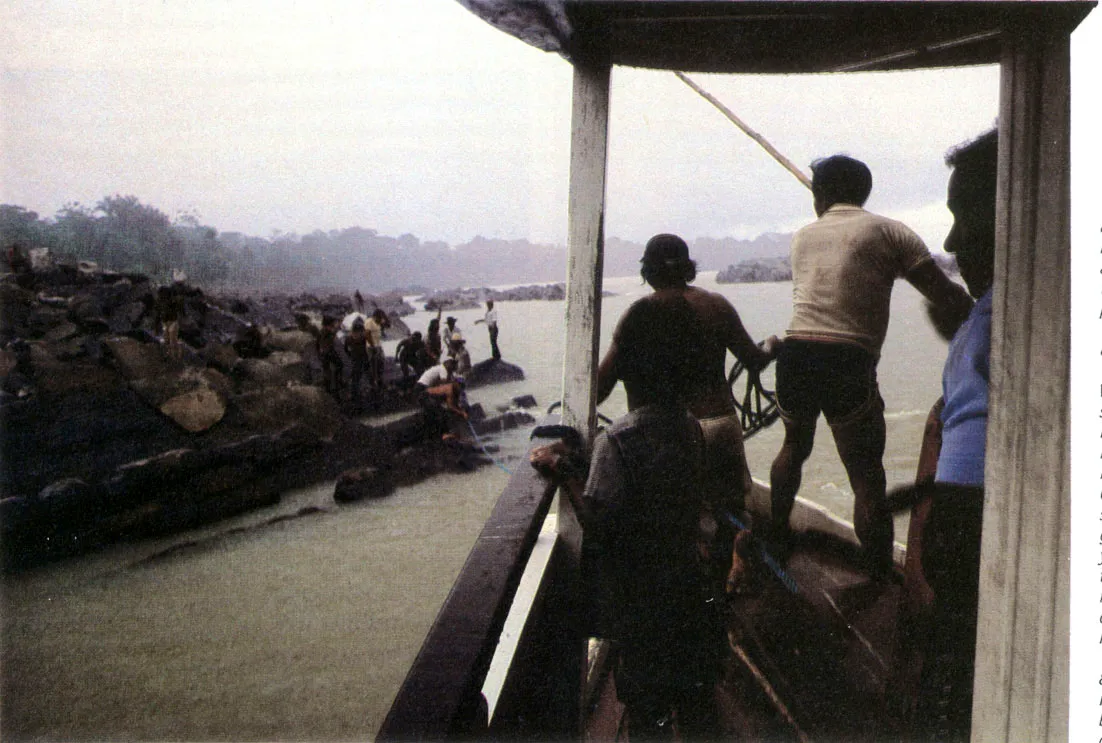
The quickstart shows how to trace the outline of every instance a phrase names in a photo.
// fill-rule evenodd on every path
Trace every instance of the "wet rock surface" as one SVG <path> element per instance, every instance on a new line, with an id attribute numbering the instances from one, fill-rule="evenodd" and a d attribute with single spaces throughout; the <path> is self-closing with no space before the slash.
<path id="1" fill-rule="evenodd" d="M 464 471 L 490 462 L 467 442 L 443 440 L 421 412 L 410 380 L 403 381 L 393 359 L 387 359 L 384 390 L 362 401 L 338 400 L 323 389 L 315 342 L 317 322 L 323 314 L 340 317 L 354 310 L 352 297 L 213 297 L 194 287 L 180 285 L 179 344 L 171 348 L 163 341 L 157 309 L 157 288 L 146 276 L 101 271 L 93 265 L 45 265 L 29 276 L 0 275 L 0 523 L 4 566 L 10 569 L 90 549 L 114 541 L 187 528 L 277 501 L 284 490 L 339 477 L 337 501 L 383 496 L 394 487 L 444 471 Z M 524 378 L 520 367 L 490 359 L 471 370 L 470 387 Z M 531 415 L 512 410 L 477 423 L 483 433 L 526 424 Z M 378 305 L 395 319 L 414 310 L 396 295 L 363 298 L 367 313 Z M 363 425 L 351 415 L 404 410 L 410 414 L 385 426 Z M 405 330 L 399 319 L 388 333 L 396 338 Z"/>

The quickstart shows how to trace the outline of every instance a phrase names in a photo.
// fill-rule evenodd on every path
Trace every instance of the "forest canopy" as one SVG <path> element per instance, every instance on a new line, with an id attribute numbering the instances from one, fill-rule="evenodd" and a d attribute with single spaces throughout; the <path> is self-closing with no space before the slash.
<path id="1" fill-rule="evenodd" d="M 202 223 L 197 213 L 183 212 L 173 218 L 133 196 L 114 195 L 91 206 L 70 202 L 49 219 L 18 205 L 0 204 L 0 249 L 18 243 L 29 249 L 44 247 L 62 261 L 93 261 L 108 270 L 142 272 L 163 283 L 172 279 L 173 271 L 182 271 L 192 283 L 217 289 L 282 291 L 363 289 L 376 292 L 408 287 L 448 287 L 526 281 L 560 281 L 565 271 L 564 252 L 556 246 L 534 245 L 525 240 L 507 241 L 479 237 L 454 248 L 443 242 L 423 242 L 411 233 L 392 238 L 359 226 L 301 235 L 276 231 L 269 239 L 221 231 Z"/>
<path id="2" fill-rule="evenodd" d="M 181 212 L 172 217 L 131 195 L 114 195 L 89 206 L 71 201 L 49 218 L 20 206 L 0 203 L 0 251 L 17 242 L 26 249 L 47 248 L 56 259 L 66 262 L 93 261 L 108 270 L 143 273 L 164 284 L 182 272 L 188 282 L 214 290 L 293 293 L 360 290 L 377 293 L 400 290 L 418 294 L 426 290 L 531 283 L 558 283 L 566 278 L 566 249 L 562 246 L 478 236 L 454 247 L 442 241 L 423 241 L 409 232 L 392 238 L 360 226 L 301 234 L 276 231 L 268 238 L 220 231 L 203 223 L 197 213 Z M 742 262 L 754 270 L 734 281 L 788 280 L 788 276 L 771 271 L 777 260 L 787 255 L 791 234 L 766 233 L 751 239 L 697 237 L 689 242 L 699 270 L 721 270 Z M 636 276 L 643 245 L 610 236 L 605 238 L 604 276 Z"/>

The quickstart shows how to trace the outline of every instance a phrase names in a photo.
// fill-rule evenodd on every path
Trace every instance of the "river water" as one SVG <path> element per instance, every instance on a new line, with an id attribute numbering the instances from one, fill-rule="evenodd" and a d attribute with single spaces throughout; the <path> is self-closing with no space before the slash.
<path id="1" fill-rule="evenodd" d="M 379 500 L 339 505 L 332 501 L 332 484 L 289 492 L 278 505 L 184 534 L 120 546 L 3 578 L 0 736 L 5 740 L 347 740 L 373 737 L 441 604 L 513 468 L 524 466 L 528 430 L 484 438 L 499 465 L 464 475 L 443 475 Z M 887 475 L 890 488 L 913 479 L 926 411 L 940 393 L 940 371 L 946 348 L 926 323 L 918 293 L 901 282 L 895 292 L 891 325 L 879 371 L 888 420 Z M 491 413 L 518 394 L 533 394 L 542 408 L 557 399 L 562 377 L 564 308 L 563 302 L 500 302 L 503 358 L 525 368 L 526 380 L 470 392 Z M 729 296 L 755 339 L 782 332 L 789 316 L 791 284 L 715 285 L 713 273 L 703 273 L 696 283 Z M 821 424 L 801 493 L 849 518 L 852 503 L 849 487 L 826 426 Z M 637 277 L 607 280 L 601 327 L 605 343 L 622 310 L 647 291 Z M 753 476 L 764 479 L 782 437 L 779 424 L 750 440 L 747 445 Z M 455 311 L 474 361 L 489 357 L 489 343 L 478 310 Z M 620 386 L 600 411 L 614 418 L 627 408 Z M 412 329 L 425 329 L 430 313 L 405 318 Z M 296 517 L 308 505 L 318 510 Z"/>

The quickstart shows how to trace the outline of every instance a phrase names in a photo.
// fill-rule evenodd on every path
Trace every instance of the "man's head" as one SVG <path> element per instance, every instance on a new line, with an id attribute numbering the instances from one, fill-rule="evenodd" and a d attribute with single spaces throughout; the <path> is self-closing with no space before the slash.
<path id="1" fill-rule="evenodd" d="M 491 298 L 486 301 L 486 305 L 488 310 L 492 310 L 494 306 L 494 302 Z"/>
<path id="2" fill-rule="evenodd" d="M 412 334 L 412 338 L 415 340 L 420 341 L 422 338 L 422 333 L 419 331 L 414 331 Z"/>
<path id="3" fill-rule="evenodd" d="M 962 277 L 974 297 L 981 297 L 992 286 L 994 273 L 996 192 L 998 149 L 998 130 L 991 130 L 972 141 L 954 148 L 946 155 L 946 163 L 954 169 L 949 178 L 947 206 L 955 219 L 944 244 L 945 251 L 955 255 Z"/>
<path id="4" fill-rule="evenodd" d="M 454 327 L 458 319 L 452 316 L 446 317 L 446 323 L 447 327 L 452 328 Z"/>
<path id="5" fill-rule="evenodd" d="M 365 324 L 363 319 L 359 317 L 354 319 L 351 327 L 353 331 L 363 331 L 365 328 Z"/>
<path id="6" fill-rule="evenodd" d="M 812 176 L 812 190 L 816 214 L 821 215 L 834 204 L 841 203 L 863 206 L 871 192 L 872 186 L 872 177 L 869 168 L 862 162 L 848 156 L 839 154 L 816 160 L 811 164 Z"/>
<path id="7" fill-rule="evenodd" d="M 443 360 L 442 364 L 449 374 L 449 375 L 454 373 L 457 367 L 458 361 L 453 357 L 447 357 Z"/>
<path id="8" fill-rule="evenodd" d="M 373 311 L 372 317 L 380 326 L 385 327 L 389 325 L 389 319 L 384 310 L 377 308 Z"/>
<path id="9" fill-rule="evenodd" d="M 641 275 L 644 281 L 656 289 L 687 284 L 696 278 L 696 263 L 689 258 L 688 246 L 681 237 L 671 234 L 659 234 L 651 238 L 646 245 L 641 261 Z"/>

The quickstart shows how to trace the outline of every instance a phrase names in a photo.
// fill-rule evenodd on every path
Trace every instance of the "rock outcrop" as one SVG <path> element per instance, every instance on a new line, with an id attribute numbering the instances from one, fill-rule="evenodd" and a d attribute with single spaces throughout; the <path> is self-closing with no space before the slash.
<path id="1" fill-rule="evenodd" d="M 4 564 L 11 567 L 88 549 L 112 540 L 183 528 L 273 502 L 288 488 L 336 477 L 345 470 L 372 467 L 383 472 L 395 472 L 394 457 L 405 457 L 405 470 L 424 473 L 482 464 L 481 457 L 438 452 L 438 440 L 422 455 L 416 450 L 426 436 L 420 412 L 387 426 L 370 427 L 348 417 L 353 411 L 322 389 L 313 330 L 322 313 L 339 317 L 353 310 L 351 297 L 213 297 L 194 287 L 179 285 L 179 345 L 170 348 L 160 335 L 156 288 L 146 276 L 101 271 L 93 265 L 66 266 L 42 260 L 33 272 L 0 276 L 0 492 L 0 518 Z M 368 313 L 377 305 L 395 317 L 414 311 L 394 294 L 363 301 Z M 412 395 L 391 385 L 378 400 L 392 408 L 414 405 Z M 520 368 L 502 363 L 500 369 L 486 371 L 481 383 L 524 377 Z M 401 377 L 388 359 L 387 378 Z"/>
<path id="2" fill-rule="evenodd" d="M 766 258 L 743 261 L 735 265 L 730 265 L 716 275 L 716 283 L 746 283 L 790 281 L 792 277 L 791 263 L 788 256 L 773 258 Z"/>

